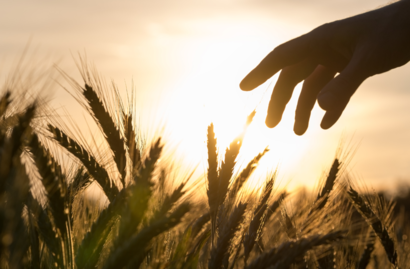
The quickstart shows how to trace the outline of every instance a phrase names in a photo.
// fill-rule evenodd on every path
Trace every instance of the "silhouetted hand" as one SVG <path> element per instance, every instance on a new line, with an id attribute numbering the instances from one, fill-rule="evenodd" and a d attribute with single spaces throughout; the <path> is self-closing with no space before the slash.
<path id="1" fill-rule="evenodd" d="M 260 64 L 245 77 L 240 85 L 242 90 L 249 91 L 263 83 L 280 70 L 282 71 L 274 88 L 269 105 L 266 125 L 271 128 L 275 127 L 280 121 L 286 105 L 289 101 L 295 86 L 304 79 L 296 110 L 294 132 L 301 136 L 307 129 L 311 112 L 317 99 L 319 104 L 326 112 L 321 123 L 322 129 L 327 129 L 334 125 L 341 115 L 355 91 L 365 79 L 371 76 L 385 72 L 405 64 L 410 60 L 410 0 L 403 0 L 376 10 L 342 20 L 323 25 L 306 34 L 285 43 L 277 47 L 262 60 Z"/>

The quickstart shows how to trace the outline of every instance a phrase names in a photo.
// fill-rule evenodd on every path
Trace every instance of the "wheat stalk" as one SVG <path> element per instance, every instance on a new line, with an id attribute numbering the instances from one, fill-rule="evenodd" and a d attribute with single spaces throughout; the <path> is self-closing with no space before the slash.
<path id="1" fill-rule="evenodd" d="M 77 169 L 77 170 L 75 174 L 72 179 L 71 183 L 68 187 L 67 193 L 68 193 L 67 205 L 71 219 L 72 221 L 73 217 L 72 214 L 72 210 L 74 199 L 78 193 L 79 194 L 82 191 L 88 188 L 93 181 L 89 174 L 83 166 L 82 166 Z"/>

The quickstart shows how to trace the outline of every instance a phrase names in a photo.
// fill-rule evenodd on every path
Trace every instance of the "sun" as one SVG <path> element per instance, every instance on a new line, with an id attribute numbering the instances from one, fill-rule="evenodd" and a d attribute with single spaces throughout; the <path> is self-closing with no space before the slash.
<path id="1" fill-rule="evenodd" d="M 254 43 L 238 42 L 234 40 L 200 40 L 196 44 L 195 48 L 201 47 L 202 55 L 194 70 L 186 75 L 180 82 L 167 89 L 174 94 L 166 99 L 164 104 L 157 111 L 161 111 L 166 119 L 167 127 L 171 127 L 170 140 L 176 142 L 185 162 L 191 164 L 201 164 L 197 169 L 205 175 L 207 168 L 206 131 L 209 124 L 213 123 L 220 155 L 223 156 L 227 148 L 234 138 L 241 134 L 248 115 L 256 109 L 256 114 L 252 123 L 247 130 L 235 169 L 239 170 L 267 147 L 271 150 L 264 156 L 254 174 L 251 181 L 255 186 L 261 183 L 267 176 L 278 168 L 283 178 L 292 177 L 300 171 L 295 169 L 299 164 L 312 140 L 311 135 L 298 136 L 293 133 L 294 115 L 298 97 L 300 93 L 301 85 L 296 86 L 293 96 L 286 109 L 281 122 L 278 126 L 272 129 L 266 127 L 265 120 L 271 93 L 278 76 L 278 74 L 256 89 L 250 92 L 240 91 L 239 84 L 242 79 L 256 63 L 254 59 L 260 59 L 259 55 L 247 60 L 240 56 L 242 51 L 255 51 L 260 54 L 258 48 Z M 311 117 L 320 117 L 320 113 L 314 112 Z M 318 164 L 314 169 L 321 171 Z M 310 173 L 312 168 L 308 168 Z"/>

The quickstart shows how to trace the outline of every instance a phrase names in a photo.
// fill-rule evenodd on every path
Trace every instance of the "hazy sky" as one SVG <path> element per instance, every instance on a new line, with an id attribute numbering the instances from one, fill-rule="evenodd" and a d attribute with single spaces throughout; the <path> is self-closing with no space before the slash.
<path id="1" fill-rule="evenodd" d="M 370 185 L 394 187 L 398 180 L 410 180 L 410 65 L 405 66 L 366 81 L 351 101 L 347 110 L 337 124 L 328 131 L 320 130 L 319 124 L 323 111 L 315 107 L 312 122 L 306 135 L 297 138 L 292 131 L 297 90 L 279 127 L 271 130 L 263 126 L 267 104 L 272 86 L 267 83 L 250 93 L 240 92 L 238 85 L 241 79 L 275 46 L 327 22 L 347 17 L 379 7 L 388 2 L 384 0 L 340 0 L 334 1 L 312 0 L 235 0 L 120 1 L 8 1 L 0 0 L 0 75 L 3 79 L 9 71 L 11 65 L 21 54 L 28 41 L 31 40 L 29 58 L 50 63 L 56 63 L 69 74 L 78 79 L 78 73 L 71 55 L 84 51 L 104 77 L 115 80 L 121 90 L 133 81 L 139 97 L 138 102 L 141 114 L 149 128 L 155 128 L 156 122 L 166 122 L 169 133 L 182 152 L 190 152 L 190 162 L 201 163 L 198 169 L 204 172 L 206 127 L 211 121 L 215 122 L 217 134 L 221 145 L 226 145 L 238 131 L 246 115 L 256 108 L 257 116 L 245 143 L 243 160 L 248 159 L 268 145 L 271 149 L 270 157 L 259 168 L 265 172 L 279 165 L 283 182 L 292 179 L 292 184 L 304 183 L 311 186 L 323 170 L 329 167 L 341 136 L 358 144 L 356 153 L 351 163 L 351 170 Z M 75 107 L 74 100 L 57 85 L 53 93 L 53 105 L 65 106 L 70 113 L 77 116 L 84 114 Z"/>

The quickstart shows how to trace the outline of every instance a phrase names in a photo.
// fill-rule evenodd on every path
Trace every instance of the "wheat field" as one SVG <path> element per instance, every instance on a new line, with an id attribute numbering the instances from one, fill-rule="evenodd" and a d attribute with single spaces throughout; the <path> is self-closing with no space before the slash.
<path id="1" fill-rule="evenodd" d="M 160 137 L 144 138 L 137 123 L 132 100 L 122 100 L 116 88 L 107 87 L 96 73 L 84 64 L 80 67 L 83 81 L 78 82 L 65 75 L 71 86 L 73 95 L 95 121 L 105 141 L 106 149 L 96 149 L 68 128 L 63 119 L 53 116 L 53 110 L 39 98 L 22 98 L 5 85 L 0 102 L 0 268 L 247 268 L 410 268 L 408 235 L 410 230 L 408 213 L 400 200 L 370 191 L 346 171 L 352 154 L 341 146 L 324 177 L 317 180 L 318 189 L 314 192 L 300 191 L 291 193 L 277 187 L 276 173 L 267 175 L 259 192 L 247 191 L 246 184 L 259 162 L 270 149 L 263 150 L 236 174 L 234 170 L 246 131 L 255 113 L 248 116 L 245 127 L 224 151 L 218 147 L 218 140 L 212 124 L 207 128 L 207 174 L 202 178 L 193 180 L 189 173 L 175 180 L 169 161 L 158 161 L 173 159 L 164 152 L 166 144 Z M 203 200 L 194 199 L 197 193 L 205 191 Z M 89 194 L 98 193 L 97 199 Z"/>

